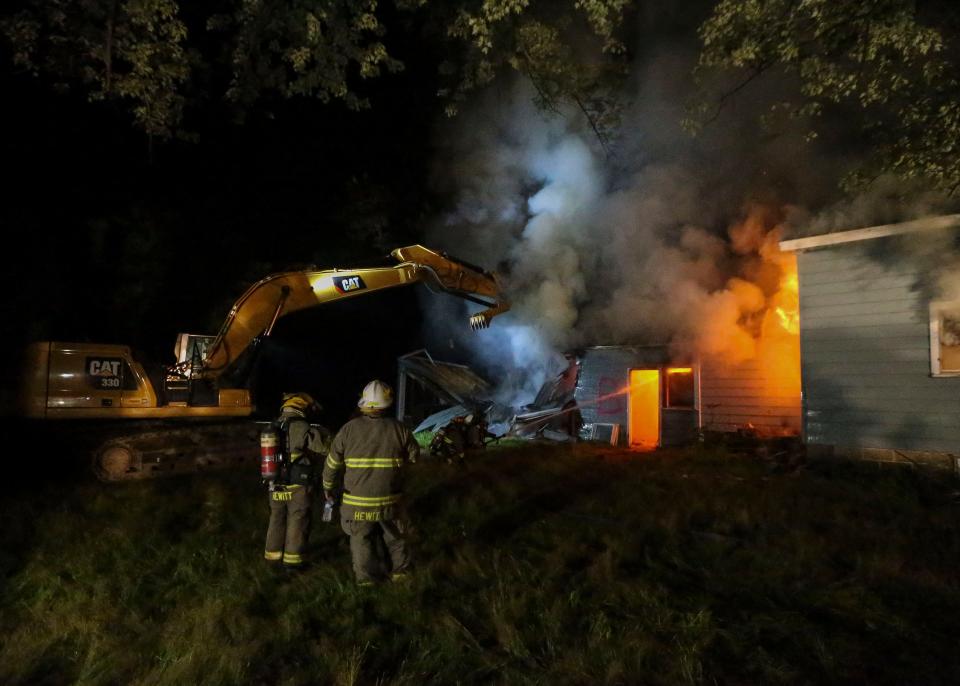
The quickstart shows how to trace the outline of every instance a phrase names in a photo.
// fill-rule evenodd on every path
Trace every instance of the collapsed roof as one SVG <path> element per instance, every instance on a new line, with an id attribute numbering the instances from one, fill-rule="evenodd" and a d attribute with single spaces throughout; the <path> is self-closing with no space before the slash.
<path id="1" fill-rule="evenodd" d="M 402 356 L 398 360 L 399 373 L 414 379 L 449 404 L 478 408 L 491 400 L 492 389 L 489 383 L 480 377 L 465 365 L 443 362 L 434 360 L 424 348 Z"/>
<path id="2" fill-rule="evenodd" d="M 493 401 L 494 390 L 490 384 L 466 365 L 437 361 L 425 350 L 418 350 L 398 358 L 398 367 L 400 380 L 398 394 L 398 416 L 402 421 L 410 416 L 407 405 L 407 380 L 412 379 L 431 394 L 443 407 L 425 417 L 413 431 L 436 431 L 449 423 L 456 417 L 479 411 L 486 415 L 489 432 L 501 437 L 509 430 L 513 414 L 513 409 Z"/>

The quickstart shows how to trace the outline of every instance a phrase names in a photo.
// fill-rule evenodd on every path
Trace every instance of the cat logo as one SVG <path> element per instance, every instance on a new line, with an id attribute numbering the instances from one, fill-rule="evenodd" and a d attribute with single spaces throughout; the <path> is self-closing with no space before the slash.
<path id="1" fill-rule="evenodd" d="M 117 359 L 88 359 L 88 372 L 91 376 L 112 377 L 116 377 L 120 375 L 121 361 Z"/>
<path id="2" fill-rule="evenodd" d="M 103 390 L 121 390 L 123 374 L 123 361 L 119 358 L 99 358 L 87 357 L 86 362 L 86 372 L 87 380 L 93 388 Z"/>
<path id="3" fill-rule="evenodd" d="M 339 293 L 344 294 L 353 291 L 365 289 L 366 285 L 360 275 L 351 275 L 349 276 L 337 276 L 333 277 L 333 282 L 334 286 Z"/>

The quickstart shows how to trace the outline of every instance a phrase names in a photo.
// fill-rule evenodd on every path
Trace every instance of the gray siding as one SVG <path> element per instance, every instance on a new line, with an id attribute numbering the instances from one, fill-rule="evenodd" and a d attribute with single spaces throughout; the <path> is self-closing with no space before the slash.
<path id="1" fill-rule="evenodd" d="M 580 371 L 577 384 L 576 398 L 584 424 L 584 431 L 588 434 L 594 423 L 620 424 L 620 444 L 628 445 L 628 396 L 625 390 L 629 383 L 629 370 L 634 369 L 662 369 L 669 365 L 669 358 L 666 348 L 661 346 L 647 347 L 612 346 L 589 348 L 580 353 Z M 661 444 L 665 446 L 689 443 L 696 439 L 697 415 L 694 410 L 672 409 L 663 409 L 661 413 Z M 663 390 L 661 384 L 661 406 L 663 401 Z"/>
<path id="2" fill-rule="evenodd" d="M 932 378 L 930 368 L 928 270 L 913 262 L 893 239 L 877 239 L 802 252 L 798 254 L 802 364 L 805 404 L 805 425 L 807 443 L 852 448 L 960 452 L 960 378 Z"/>
<path id="3" fill-rule="evenodd" d="M 799 434 L 801 429 L 801 396 L 771 386 L 758 361 L 752 359 L 736 365 L 728 365 L 718 360 L 704 358 L 701 362 L 700 391 L 702 420 L 705 430 L 731 431 L 751 425 L 760 433 L 768 435 Z"/>
<path id="4" fill-rule="evenodd" d="M 698 433 L 698 414 L 696 410 L 691 410 L 675 408 L 663 408 L 661 414 L 661 446 L 666 447 L 689 445 L 696 441 Z"/>

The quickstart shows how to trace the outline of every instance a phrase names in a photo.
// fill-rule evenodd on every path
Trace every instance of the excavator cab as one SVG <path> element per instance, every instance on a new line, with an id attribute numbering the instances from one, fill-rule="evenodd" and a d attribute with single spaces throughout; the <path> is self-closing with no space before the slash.
<path id="1" fill-rule="evenodd" d="M 213 379 L 204 378 L 201 373 L 208 348 L 216 336 L 182 333 L 178 335 L 174 350 L 176 363 L 167 368 L 162 387 L 163 398 L 157 399 L 163 404 L 190 406 L 217 406 L 219 402 L 219 393 Z"/>

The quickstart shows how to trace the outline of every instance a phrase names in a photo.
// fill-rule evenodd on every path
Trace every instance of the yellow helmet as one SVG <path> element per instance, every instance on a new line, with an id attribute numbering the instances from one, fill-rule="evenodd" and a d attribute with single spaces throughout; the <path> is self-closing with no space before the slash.
<path id="1" fill-rule="evenodd" d="M 363 390 L 358 406 L 363 411 L 374 411 L 386 409 L 392 405 L 393 401 L 393 392 L 391 387 L 385 383 L 378 380 L 374 380 L 367 384 Z"/>
<path id="2" fill-rule="evenodd" d="M 288 393 L 283 395 L 283 401 L 281 407 L 281 411 L 292 411 L 304 417 L 309 412 L 318 410 L 319 406 L 313 398 L 307 393 L 300 392 L 298 393 Z"/>

